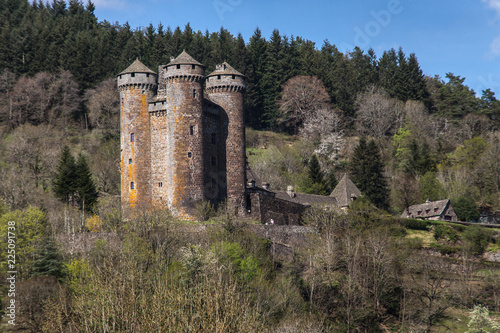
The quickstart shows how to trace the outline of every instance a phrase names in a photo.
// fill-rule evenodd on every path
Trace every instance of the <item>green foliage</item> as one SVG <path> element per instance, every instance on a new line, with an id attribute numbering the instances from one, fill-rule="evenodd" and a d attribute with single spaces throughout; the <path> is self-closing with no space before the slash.
<path id="1" fill-rule="evenodd" d="M 423 176 L 419 178 L 419 184 L 421 193 L 423 198 L 433 201 L 441 200 L 446 198 L 446 193 L 443 187 L 439 181 L 436 177 L 436 173 L 431 171 L 427 171 Z"/>
<path id="2" fill-rule="evenodd" d="M 462 233 L 462 237 L 466 244 L 467 248 L 474 254 L 478 255 L 482 255 L 490 242 L 492 237 L 492 233 L 489 229 L 478 226 L 470 226 Z"/>
<path id="3" fill-rule="evenodd" d="M 417 219 L 403 219 L 402 222 L 403 226 L 408 229 L 417 230 L 427 230 L 429 226 L 429 225 L 428 221 Z"/>
<path id="4" fill-rule="evenodd" d="M 378 148 L 374 140 L 370 140 L 367 144 L 365 138 L 361 138 L 358 145 L 355 149 L 350 163 L 352 180 L 362 193 L 374 203 L 378 208 L 385 209 L 389 209 L 389 199 L 390 191 L 386 180 L 384 176 L 384 165 Z"/>
<path id="5" fill-rule="evenodd" d="M 62 201 L 68 204 L 72 200 L 74 196 L 74 192 L 76 185 L 76 163 L 74 157 L 72 156 L 70 148 L 66 145 L 64 146 L 59 159 L 59 163 L 57 168 L 57 172 L 54 177 L 53 183 L 53 187 L 54 195 Z"/>
<path id="6" fill-rule="evenodd" d="M 49 238 L 45 238 L 42 242 L 37 248 L 35 255 L 35 259 L 31 268 L 31 276 L 52 276 L 61 281 L 65 275 L 65 267 L 63 263 L 62 257 L 59 252 L 55 241 Z"/>
<path id="7" fill-rule="evenodd" d="M 445 166 L 449 166 L 455 169 L 459 168 L 464 167 L 469 170 L 473 170 L 475 165 L 480 157 L 485 151 L 488 147 L 488 143 L 485 139 L 480 137 L 476 137 L 465 141 L 463 146 L 458 147 L 454 152 L 447 154 L 445 159 L 442 164 Z"/>
<path id="8" fill-rule="evenodd" d="M 45 234 L 47 218 L 45 213 L 38 208 L 31 206 L 24 210 L 17 210 L 3 214 L 0 218 L 0 238 L 3 244 L 8 244 L 8 231 L 15 233 L 16 247 L 16 268 L 21 278 L 25 278 L 29 276 L 29 271 L 35 259 L 35 251 L 38 243 Z M 6 262 L 6 250 L 1 253 L 1 261 Z M 14 222 L 15 230 L 9 229 L 9 222 Z"/>
<path id="9" fill-rule="evenodd" d="M 452 201 L 452 205 L 456 213 L 459 220 L 462 221 L 476 221 L 479 219 L 480 213 L 477 205 L 472 197 L 468 196 L 462 196 L 457 199 Z"/>
<path id="10" fill-rule="evenodd" d="M 75 179 L 75 191 L 77 198 L 78 203 L 81 209 L 92 211 L 97 202 L 98 197 L 98 193 L 85 157 L 83 154 L 79 154 L 75 167 L 76 178 Z"/>
<path id="11" fill-rule="evenodd" d="M 425 140 L 421 145 L 420 140 L 413 135 L 409 127 L 406 126 L 399 129 L 397 133 L 393 137 L 393 152 L 395 159 L 395 166 L 410 175 L 417 176 L 425 174 L 427 172 L 432 172 L 436 171 L 436 163 L 433 157 L 429 146 Z"/>
<path id="12" fill-rule="evenodd" d="M 453 73 L 447 73 L 445 77 L 449 80 L 446 83 L 438 78 L 439 77 L 434 78 L 437 86 L 437 90 L 433 97 L 435 101 L 436 109 L 436 113 L 439 115 L 455 118 L 457 119 L 462 118 L 468 114 L 478 112 L 479 108 L 479 102 L 475 95 L 474 91 L 464 85 L 465 78 L 453 75 Z"/>
<path id="13" fill-rule="evenodd" d="M 239 243 L 225 242 L 221 242 L 216 244 L 212 247 L 212 251 L 216 254 L 221 263 L 229 266 L 240 280 L 247 283 L 254 279 L 260 272 L 260 262 L 250 254 L 245 254 L 245 252 Z"/>
<path id="14" fill-rule="evenodd" d="M 435 243 L 433 243 L 429 246 L 439 252 L 440 254 L 445 255 L 451 255 L 460 252 L 461 248 L 460 246 L 454 246 L 447 244 Z"/>
<path id="15" fill-rule="evenodd" d="M 65 203 L 75 203 L 81 208 L 91 212 L 98 200 L 98 193 L 89 168 L 86 158 L 83 154 L 79 154 L 78 159 L 76 162 L 68 146 L 64 146 L 59 161 L 57 172 L 54 177 L 53 184 L 53 188 L 55 196 Z"/>
<path id="16" fill-rule="evenodd" d="M 303 192 L 310 194 L 325 195 L 329 195 L 330 191 L 329 192 L 328 184 L 325 182 L 323 173 L 317 156 L 313 154 L 309 162 L 308 169 L 308 177 L 306 183 L 302 188 Z"/>
<path id="17" fill-rule="evenodd" d="M 434 225 L 434 235 L 433 235 L 436 240 L 443 239 L 447 240 L 454 243 L 459 239 L 459 235 L 457 231 L 449 226 L 448 225 L 440 224 L 436 224 L 438 225 Z"/>

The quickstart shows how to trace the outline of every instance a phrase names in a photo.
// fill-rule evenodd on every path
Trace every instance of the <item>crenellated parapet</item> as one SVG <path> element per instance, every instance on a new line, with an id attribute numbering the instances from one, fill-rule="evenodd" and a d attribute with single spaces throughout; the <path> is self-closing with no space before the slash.
<path id="1" fill-rule="evenodd" d="M 206 79 L 206 89 L 207 93 L 239 92 L 244 92 L 246 89 L 246 79 L 244 75 L 237 71 L 226 62 L 216 66 L 216 70 L 209 74 Z"/>

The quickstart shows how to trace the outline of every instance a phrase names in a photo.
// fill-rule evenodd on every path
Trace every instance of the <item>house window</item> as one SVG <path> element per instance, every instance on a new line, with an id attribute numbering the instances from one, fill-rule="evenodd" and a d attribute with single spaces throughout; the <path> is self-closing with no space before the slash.
<path id="1" fill-rule="evenodd" d="M 192 65 L 192 69 L 196 69 L 196 65 Z"/>
<path id="2" fill-rule="evenodd" d="M 417 215 L 421 215 L 422 211 L 418 211 L 417 214 Z"/>
<path id="3" fill-rule="evenodd" d="M 431 209 L 427 209 L 426 212 L 426 214 L 429 214 L 430 210 Z"/>
<path id="4" fill-rule="evenodd" d="M 182 68 L 181 67 L 180 64 L 176 65 L 177 70 L 178 69 Z"/>
<path id="5" fill-rule="evenodd" d="M 189 157 L 187 158 L 191 158 L 192 156 L 192 152 L 188 152 L 187 156 Z"/>
<path id="6" fill-rule="evenodd" d="M 221 75 L 218 75 L 217 78 L 218 79 L 220 80 L 221 79 Z"/>
<path id="7" fill-rule="evenodd" d="M 232 75 L 232 79 L 234 80 L 235 79 L 235 75 Z"/>
<path id="8" fill-rule="evenodd" d="M 217 137 L 216 133 L 212 133 L 211 136 L 211 142 L 214 146 L 217 142 Z"/>
<path id="9" fill-rule="evenodd" d="M 131 73 L 131 77 L 135 77 L 135 73 Z"/>
<path id="10" fill-rule="evenodd" d="M 130 157 L 129 161 L 129 164 L 132 164 L 132 159 Z"/>
<path id="11" fill-rule="evenodd" d="M 133 133 L 131 133 L 130 138 L 130 142 L 135 142 L 135 134 Z"/>
<path id="12" fill-rule="evenodd" d="M 196 98 L 196 89 L 193 89 L 193 98 Z"/>
<path id="13" fill-rule="evenodd" d="M 435 214 L 438 210 L 438 208 L 434 208 L 434 212 Z"/>
<path id="14" fill-rule="evenodd" d="M 130 189 L 133 190 L 135 189 L 135 184 L 136 183 L 132 182 L 130 184 Z"/>
<path id="15" fill-rule="evenodd" d="M 162 187 L 163 186 L 162 182 L 160 182 L 158 183 L 159 187 Z"/>
<path id="16" fill-rule="evenodd" d="M 194 135 L 194 126 L 190 126 L 190 135 Z"/>

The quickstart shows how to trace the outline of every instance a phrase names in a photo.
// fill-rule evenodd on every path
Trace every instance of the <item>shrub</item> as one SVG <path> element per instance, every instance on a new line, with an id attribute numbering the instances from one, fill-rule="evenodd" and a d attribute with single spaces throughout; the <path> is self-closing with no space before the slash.
<path id="1" fill-rule="evenodd" d="M 433 243 L 434 244 L 430 244 L 430 248 L 434 249 L 438 251 L 443 255 L 449 255 L 454 254 L 460 251 L 462 247 L 458 246 L 453 246 L 445 244 Z"/>
<path id="2" fill-rule="evenodd" d="M 483 254 L 492 238 L 492 231 L 478 226 L 470 226 L 463 232 L 462 236 L 465 242 L 468 249 L 474 254 L 479 255 Z"/>
<path id="3" fill-rule="evenodd" d="M 434 227 L 434 237 L 436 240 L 441 239 L 446 239 L 454 243 L 458 240 L 458 232 L 454 229 L 447 225 L 441 224 L 436 224 Z"/>
<path id="4" fill-rule="evenodd" d="M 428 226 L 428 221 L 415 219 L 405 219 L 401 222 L 403 222 L 403 226 L 408 229 L 417 230 L 427 230 Z"/>

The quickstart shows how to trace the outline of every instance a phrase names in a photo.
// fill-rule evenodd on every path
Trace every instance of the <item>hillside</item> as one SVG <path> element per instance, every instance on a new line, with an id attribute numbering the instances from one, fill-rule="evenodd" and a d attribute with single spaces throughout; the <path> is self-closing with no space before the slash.
<path id="1" fill-rule="evenodd" d="M 0 239 L 1 312 L 7 316 L 12 299 L 17 300 L 16 327 L 10 326 L 4 315 L 0 330 L 27 332 L 298 332 L 349 332 L 360 331 L 465 332 L 472 317 L 490 331 L 500 310 L 498 229 L 479 226 L 475 222 L 500 219 L 500 103 L 490 89 L 474 93 L 459 75 L 450 73 L 444 78 L 425 76 L 416 55 L 392 49 L 380 55 L 357 48 L 345 54 L 327 41 L 320 47 L 302 37 L 287 37 L 275 30 L 267 40 L 257 28 L 248 42 L 223 28 L 215 32 L 192 31 L 191 27 L 148 27 L 144 29 L 96 20 L 93 3 L 54 0 L 50 3 L 0 0 Z M 245 96 L 247 161 L 255 174 L 273 190 L 286 190 L 289 185 L 301 193 L 328 195 L 346 172 L 365 195 L 351 204 L 346 214 L 311 207 L 303 216 L 303 226 L 267 226 L 254 221 L 236 219 L 223 204 L 218 208 L 202 200 L 196 207 L 201 222 L 178 221 L 167 211 L 141 211 L 128 221 L 122 217 L 120 198 L 120 102 L 115 76 L 138 58 L 153 71 L 184 50 L 212 70 L 224 60 L 247 77 L 247 91 Z M 402 211 L 411 205 L 449 198 L 460 220 L 472 225 L 453 224 L 400 218 Z M 7 278 L 14 267 L 16 296 L 10 296 L 11 284 Z"/>

